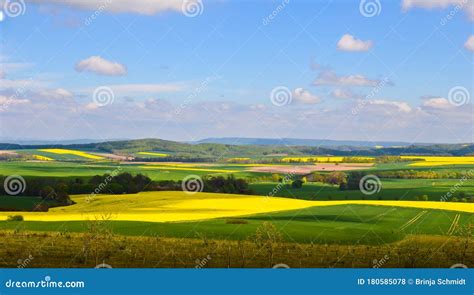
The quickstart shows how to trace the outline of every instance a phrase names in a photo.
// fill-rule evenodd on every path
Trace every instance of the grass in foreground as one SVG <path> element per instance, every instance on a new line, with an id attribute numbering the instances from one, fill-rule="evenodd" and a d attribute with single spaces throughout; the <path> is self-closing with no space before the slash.
<path id="1" fill-rule="evenodd" d="M 113 232 L 99 224 L 89 226 L 87 233 L 81 234 L 62 233 L 58 234 L 46 233 L 42 234 L 22 232 L 0 232 L 0 267 L 42 268 L 47 267 L 82 267 L 93 268 L 100 264 L 107 264 L 114 268 L 132 267 L 139 268 L 221 268 L 225 267 L 236 268 L 253 268 L 257 267 L 270 268 L 278 264 L 284 264 L 292 268 L 326 267 L 353 268 L 385 268 L 389 267 L 446 268 L 458 263 L 469 265 L 474 264 L 474 249 L 470 238 L 452 238 L 429 236 L 411 236 L 401 242 L 380 246 L 350 245 L 324 245 L 287 243 L 272 239 L 255 238 L 244 241 L 219 241 L 205 238 L 197 239 L 174 239 L 157 237 L 130 237 L 116 236 Z"/>

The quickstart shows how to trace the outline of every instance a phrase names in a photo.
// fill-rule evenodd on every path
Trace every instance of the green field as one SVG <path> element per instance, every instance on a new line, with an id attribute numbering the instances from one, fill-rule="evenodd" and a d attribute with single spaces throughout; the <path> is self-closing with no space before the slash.
<path id="1" fill-rule="evenodd" d="M 285 186 L 274 195 L 278 196 L 311 200 L 351 200 L 364 198 L 371 200 L 416 200 L 416 196 L 427 195 L 431 201 L 438 201 L 457 184 L 460 180 L 452 179 L 380 179 L 382 186 L 379 192 L 372 195 L 365 195 L 358 190 L 349 190 L 341 191 L 339 187 L 321 183 L 305 183 L 302 188 L 295 189 L 290 186 Z M 279 184 L 275 183 L 254 183 L 249 186 L 260 195 L 267 195 Z M 465 181 L 459 190 L 467 193 L 474 194 L 474 179 L 470 179 Z"/>
<path id="2" fill-rule="evenodd" d="M 119 167 L 121 172 L 128 172 L 134 174 L 141 173 L 147 175 L 153 180 L 180 180 L 191 174 L 200 176 L 207 175 L 235 174 L 241 177 L 248 177 L 258 174 L 256 173 L 244 171 L 246 167 L 238 166 L 219 166 L 215 167 L 201 166 L 195 167 L 203 170 L 187 170 L 183 167 L 178 167 L 183 170 L 170 169 L 165 166 L 151 166 L 145 169 L 143 164 L 127 164 L 121 165 L 114 162 L 61 162 L 57 161 L 45 162 L 35 162 L 11 161 L 9 162 L 2 162 L 0 169 L 0 175 L 21 175 L 25 177 L 31 176 L 52 177 L 88 177 L 110 173 Z M 206 171 L 206 169 L 217 170 L 231 170 L 236 172 L 228 173 L 222 173 L 210 171 Z"/>
<path id="3" fill-rule="evenodd" d="M 223 218 L 194 222 L 176 222 L 168 223 L 121 221 L 107 221 L 108 226 L 117 234 L 137 236 L 152 236 L 182 238 L 198 238 L 205 237 L 210 239 L 229 240 L 243 240 L 250 239 L 255 233 L 257 228 L 265 221 L 271 221 L 283 233 L 284 239 L 288 242 L 329 244 L 384 244 L 404 239 L 408 234 L 439 235 L 449 235 L 448 231 L 456 215 L 460 215 L 459 225 L 457 229 L 452 235 L 463 236 L 462 228 L 473 221 L 472 213 L 463 213 L 440 210 L 429 210 L 394 207 L 365 206 L 361 205 L 345 205 L 343 206 L 315 207 L 306 209 L 267 214 L 262 214 L 237 218 Z M 2 221 L 0 225 L 1 230 L 41 231 L 64 232 L 86 232 L 88 221 L 48 222 L 27 221 L 21 222 Z M 417 221 L 406 226 L 407 222 L 426 211 Z"/>

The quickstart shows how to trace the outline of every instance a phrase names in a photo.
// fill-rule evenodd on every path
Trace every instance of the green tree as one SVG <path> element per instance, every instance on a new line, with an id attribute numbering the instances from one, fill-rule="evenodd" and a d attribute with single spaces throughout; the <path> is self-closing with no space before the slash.
<path id="1" fill-rule="evenodd" d="M 296 181 L 295 179 L 292 183 L 292 188 L 293 188 L 297 189 L 302 188 L 303 182 L 302 180 L 298 179 Z"/>
<path id="2" fill-rule="evenodd" d="M 281 180 L 281 176 L 279 174 L 275 173 L 276 174 L 272 174 L 272 181 L 275 182 L 280 182 Z"/>

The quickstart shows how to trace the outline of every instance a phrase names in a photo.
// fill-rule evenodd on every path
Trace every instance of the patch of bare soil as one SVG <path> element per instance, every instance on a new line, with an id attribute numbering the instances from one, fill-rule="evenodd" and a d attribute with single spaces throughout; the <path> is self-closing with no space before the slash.
<path id="1" fill-rule="evenodd" d="M 8 150 L 0 150 L 0 156 L 14 156 L 18 155 L 18 153 L 14 151 Z"/>
<path id="2" fill-rule="evenodd" d="M 267 166 L 251 167 L 248 171 L 256 172 L 279 173 L 283 173 L 288 174 L 288 173 L 304 175 L 310 173 L 314 171 L 339 171 L 358 170 L 362 170 L 370 168 L 374 164 L 370 163 L 341 163 L 337 164 L 333 163 L 321 163 L 323 164 L 305 165 L 283 166 Z"/>

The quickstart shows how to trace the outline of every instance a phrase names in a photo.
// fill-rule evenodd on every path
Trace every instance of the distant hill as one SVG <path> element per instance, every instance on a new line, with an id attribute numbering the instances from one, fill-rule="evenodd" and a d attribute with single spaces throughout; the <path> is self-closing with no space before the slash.
<path id="1" fill-rule="evenodd" d="M 63 145 L 74 144 L 82 144 L 97 143 L 104 142 L 104 140 L 94 139 L 84 139 L 62 140 L 56 140 L 58 141 L 51 140 L 47 140 L 29 139 L 21 140 L 5 138 L 0 138 L 0 142 L 4 142 L 12 144 L 25 145 L 48 145 L 59 144 Z M 109 139 L 106 141 L 112 141 L 123 140 L 125 139 Z"/>
<path id="2" fill-rule="evenodd" d="M 451 155 L 455 156 L 474 155 L 474 144 L 420 144 L 403 146 L 399 143 L 391 142 L 389 146 L 382 146 L 381 143 L 378 147 L 370 146 L 365 146 L 360 141 L 358 145 L 348 141 L 328 141 L 334 145 L 314 146 L 295 143 L 303 143 L 296 140 L 292 146 L 283 139 L 282 141 L 274 140 L 275 144 L 269 144 L 270 140 L 265 145 L 258 140 L 259 144 L 250 144 L 250 138 L 247 144 L 241 144 L 207 143 L 187 143 L 156 139 L 139 139 L 137 140 L 125 140 L 80 144 L 57 144 L 25 145 L 6 143 L 0 143 L 0 150 L 23 149 L 56 148 L 77 149 L 90 151 L 123 154 L 130 154 L 142 151 L 158 151 L 170 154 L 171 160 L 179 160 L 179 158 L 197 159 L 214 159 L 234 157 L 262 157 L 276 154 L 299 155 L 326 155 L 347 156 L 362 155 L 373 156 L 410 154 L 411 155 Z M 231 138 L 225 141 L 230 142 Z"/>
<path id="3" fill-rule="evenodd" d="M 266 138 L 247 138 L 228 137 L 224 138 L 209 138 L 190 143 L 210 143 L 234 145 L 272 145 L 301 146 L 335 147 L 347 146 L 356 147 L 371 147 L 369 148 L 378 147 L 404 147 L 412 145 L 412 143 L 393 141 L 394 142 L 386 141 L 375 142 L 369 141 L 355 141 L 337 140 L 315 139 L 307 139 L 285 138 L 278 139 Z M 416 145 L 430 145 L 426 143 L 416 143 Z"/>

